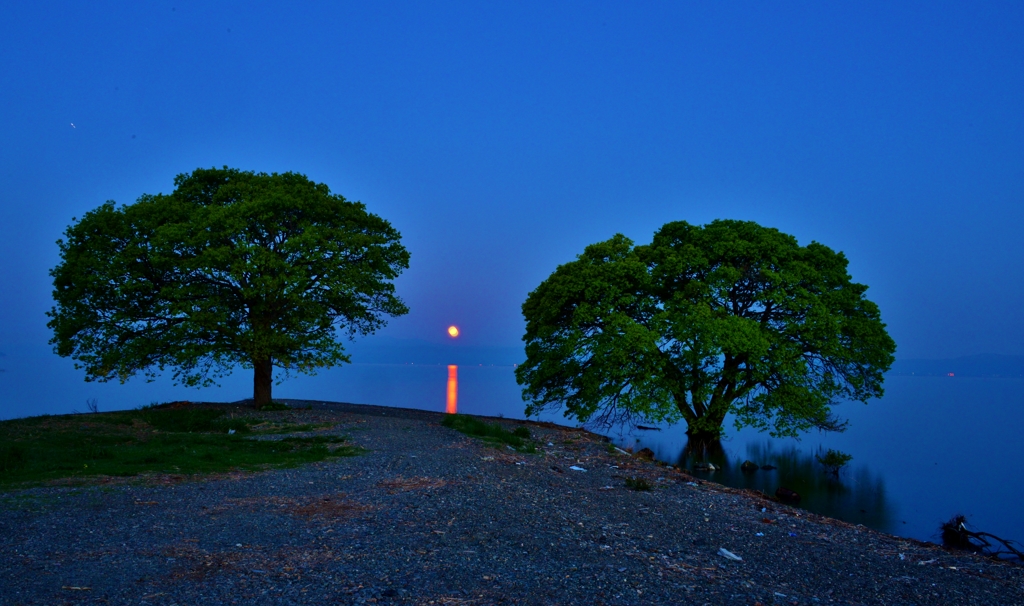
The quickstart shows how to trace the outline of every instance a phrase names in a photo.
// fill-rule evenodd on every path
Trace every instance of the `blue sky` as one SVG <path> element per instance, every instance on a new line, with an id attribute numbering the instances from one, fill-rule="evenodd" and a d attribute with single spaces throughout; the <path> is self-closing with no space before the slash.
<path id="1" fill-rule="evenodd" d="M 445 343 L 448 324 L 459 324 L 465 347 L 516 347 L 524 329 L 519 307 L 529 291 L 586 245 L 621 232 L 641 243 L 668 220 L 750 219 L 846 252 L 854 280 L 868 284 L 903 358 L 938 358 L 981 353 L 1024 354 L 1024 253 L 1024 3 L 819 3 L 703 2 L 331 3 L 302 7 L 284 3 L 173 2 L 15 3 L 0 22 L 0 312 L 0 352 L 46 349 L 45 311 L 52 305 L 47 271 L 58 262 L 55 241 L 73 218 L 109 199 L 128 204 L 144 193 L 170 192 L 175 174 L 222 164 L 255 171 L 299 171 L 388 219 L 400 230 L 413 260 L 397 286 L 413 311 L 384 330 L 381 343 Z"/>

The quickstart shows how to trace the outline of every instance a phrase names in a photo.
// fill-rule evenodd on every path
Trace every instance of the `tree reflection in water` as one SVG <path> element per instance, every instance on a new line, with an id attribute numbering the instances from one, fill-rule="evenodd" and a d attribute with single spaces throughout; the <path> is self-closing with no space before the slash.
<path id="1" fill-rule="evenodd" d="M 888 532 L 896 532 L 895 505 L 887 500 L 884 482 L 881 476 L 855 462 L 843 469 L 838 478 L 826 473 L 815 459 L 813 452 L 806 452 L 791 444 L 780 448 L 767 439 L 746 444 L 746 454 L 742 457 L 729 453 L 720 440 L 687 440 L 677 460 L 677 464 L 695 476 L 732 487 L 757 490 L 773 496 L 777 488 L 786 487 L 801 494 L 800 508 Z M 772 470 L 741 471 L 741 465 L 746 459 L 760 466 L 769 465 L 777 468 Z M 716 467 L 716 471 L 695 471 L 692 465 L 697 462 L 710 462 Z"/>

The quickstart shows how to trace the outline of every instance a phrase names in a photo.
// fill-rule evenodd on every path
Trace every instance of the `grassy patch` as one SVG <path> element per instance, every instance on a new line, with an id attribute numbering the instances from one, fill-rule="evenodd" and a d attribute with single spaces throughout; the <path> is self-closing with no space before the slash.
<path id="1" fill-rule="evenodd" d="M 525 427 L 519 426 L 513 431 L 509 431 L 497 423 L 489 424 L 470 416 L 455 414 L 445 415 L 442 421 L 443 425 L 495 445 L 507 445 L 519 452 L 526 453 L 535 453 L 536 449 L 530 438 L 530 431 Z"/>
<path id="2" fill-rule="evenodd" d="M 38 417 L 0 422 L 0 486 L 68 478 L 87 478 L 91 476 L 131 476 L 149 473 L 192 474 L 295 466 L 334 457 L 356 455 L 359 449 L 344 444 L 344 438 L 337 436 L 289 437 L 282 439 L 253 439 L 246 436 L 261 419 L 251 417 L 233 418 L 214 408 L 189 406 L 177 408 L 152 407 L 134 411 L 77 415 Z M 308 430 L 314 426 L 278 423 L 268 433 Z"/>
<path id="3" fill-rule="evenodd" d="M 327 428 L 334 427 L 334 423 L 296 423 L 277 421 L 268 421 L 249 426 L 249 430 L 263 434 L 273 434 L 290 433 L 309 432 Z"/>
<path id="4" fill-rule="evenodd" d="M 625 479 L 625 486 L 630 489 L 636 491 L 650 491 L 653 487 L 646 479 L 638 477 L 630 477 Z"/>

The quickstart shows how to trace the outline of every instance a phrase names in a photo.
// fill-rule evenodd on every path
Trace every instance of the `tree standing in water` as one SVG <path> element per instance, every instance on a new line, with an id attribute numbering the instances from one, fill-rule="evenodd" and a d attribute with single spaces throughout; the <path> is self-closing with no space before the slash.
<path id="1" fill-rule="evenodd" d="M 55 307 L 48 313 L 56 353 L 74 358 L 88 381 L 126 380 L 140 371 L 150 379 L 167 366 L 174 368 L 175 381 L 190 386 L 210 385 L 237 365 L 254 370 L 254 401 L 258 407 L 271 403 L 274 367 L 307 374 L 349 361 L 339 336 L 367 335 L 386 324 L 385 317 L 406 314 L 408 309 L 394 293 L 393 280 L 408 266 L 409 256 L 393 226 L 364 208 L 297 173 L 269 174 L 225 169 L 201 169 L 177 177 L 172 194 L 142 195 L 135 204 L 119 206 L 109 201 L 72 224 L 59 244 L 61 261 L 53 270 Z"/>
<path id="2" fill-rule="evenodd" d="M 841 400 L 865 401 L 882 395 L 883 376 L 894 360 L 895 344 L 886 331 L 877 306 L 864 297 L 866 286 L 851 282 L 845 256 L 815 242 L 801 247 L 793 237 L 752 222 L 718 220 L 701 227 L 678 221 L 662 226 L 650 245 L 636 246 L 622 235 L 587 247 L 577 259 L 560 267 L 531 293 L 523 305 L 527 359 L 515 372 L 530 416 L 543 409 L 565 407 L 565 416 L 584 422 L 686 422 L 689 436 L 712 440 L 722 435 L 724 419 L 731 413 L 738 427 L 752 426 L 778 436 L 792 436 L 812 428 L 840 431 L 846 427 L 831 410 Z"/>

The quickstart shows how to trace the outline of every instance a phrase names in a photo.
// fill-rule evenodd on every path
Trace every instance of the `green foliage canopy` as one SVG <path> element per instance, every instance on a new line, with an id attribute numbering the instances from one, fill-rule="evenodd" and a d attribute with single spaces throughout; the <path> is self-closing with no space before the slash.
<path id="1" fill-rule="evenodd" d="M 576 260 L 560 266 L 529 295 L 522 308 L 526 323 L 526 360 L 516 372 L 530 416 L 546 408 L 565 407 L 565 415 L 582 421 L 625 422 L 686 422 L 690 435 L 720 436 L 725 415 L 733 413 L 737 427 L 752 426 L 779 436 L 792 436 L 809 429 L 842 430 L 845 426 L 831 410 L 839 400 L 864 400 L 882 396 L 883 376 L 894 360 L 895 342 L 888 336 L 876 305 L 864 297 L 867 286 L 851 282 L 845 256 L 815 242 L 801 247 L 794 237 L 752 222 L 718 220 L 701 227 L 678 221 L 662 226 L 650 245 L 636 246 L 622 234 L 588 247 Z"/>
<path id="2" fill-rule="evenodd" d="M 175 380 L 189 386 L 208 385 L 238 364 L 255 370 L 254 387 L 257 402 L 269 402 L 272 366 L 304 373 L 350 361 L 338 335 L 370 334 L 385 324 L 385 317 L 405 314 L 409 310 L 395 294 L 392 280 L 408 267 L 409 255 L 391 224 L 299 173 L 268 174 L 225 169 L 202 169 L 176 177 L 174 192 L 168 195 L 142 195 L 135 204 L 119 206 L 109 201 L 72 224 L 59 244 L 61 261 L 52 271 L 55 305 L 48 314 L 56 353 L 74 358 L 89 380 L 125 380 L 140 372 L 151 378 L 166 367 L 173 367 Z"/>

